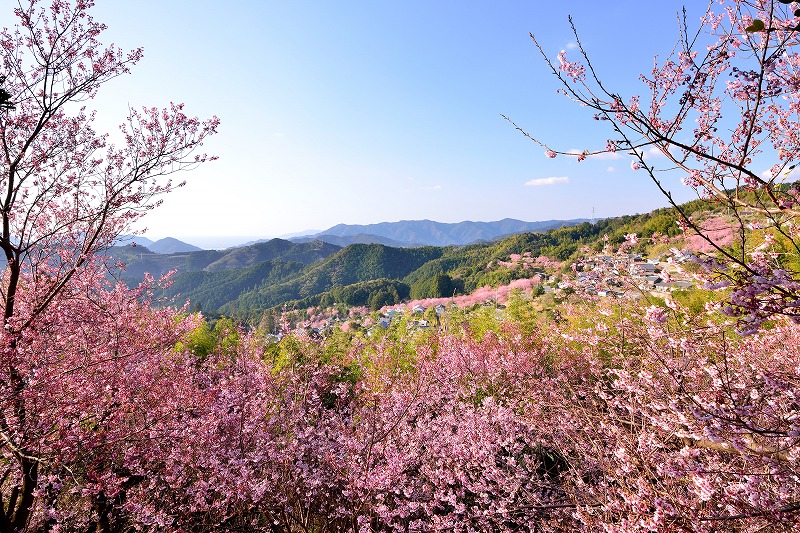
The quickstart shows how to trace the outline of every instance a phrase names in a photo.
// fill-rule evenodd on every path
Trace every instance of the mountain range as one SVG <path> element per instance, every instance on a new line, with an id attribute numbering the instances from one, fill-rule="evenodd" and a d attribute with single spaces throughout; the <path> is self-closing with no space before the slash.
<path id="1" fill-rule="evenodd" d="M 463 245 L 479 242 L 488 242 L 509 235 L 530 232 L 540 232 L 589 221 L 585 219 L 557 220 L 530 222 L 507 218 L 499 221 L 487 222 L 465 221 L 457 223 L 445 223 L 428 220 L 410 220 L 363 225 L 340 224 L 315 234 L 290 238 L 293 242 L 304 242 L 314 238 L 343 246 L 358 243 L 375 243 L 398 247 Z"/>
<path id="2" fill-rule="evenodd" d="M 380 244 L 392 247 L 407 247 L 465 245 L 480 242 L 488 242 L 510 235 L 529 232 L 540 232 L 589 221 L 585 219 L 555 220 L 529 222 L 507 218 L 499 221 L 489 222 L 464 221 L 457 223 L 445 223 L 428 220 L 410 220 L 363 225 L 338 224 L 326 230 L 284 235 L 283 239 L 298 243 L 305 243 L 317 240 L 343 247 L 353 244 Z M 202 249 L 174 238 L 164 238 L 155 242 L 145 237 L 128 235 L 120 238 L 119 245 L 135 243 L 140 246 L 145 246 L 149 251 L 160 254 L 185 253 Z M 260 243 L 269 242 L 271 239 L 260 239 L 240 244 L 237 248 L 244 248 Z"/>
<path id="3" fill-rule="evenodd" d="M 202 248 L 192 245 L 171 237 L 161 239 L 154 241 L 143 236 L 127 235 L 123 235 L 118 240 L 118 245 L 128 245 L 133 244 L 146 247 L 151 252 L 161 254 L 183 253 L 187 252 L 202 251 Z"/>
<path id="4" fill-rule="evenodd" d="M 281 239 L 274 239 L 244 247 L 230 248 L 226 250 L 199 250 L 170 253 L 156 253 L 145 246 L 114 246 L 109 251 L 109 256 L 125 265 L 125 270 L 117 275 L 130 281 L 141 280 L 146 272 L 157 278 L 175 269 L 180 274 L 244 269 L 266 261 L 277 260 L 305 265 L 310 264 L 325 258 L 339 250 L 340 246 L 317 241 L 306 243 L 294 243 Z"/>
<path id="5" fill-rule="evenodd" d="M 172 285 L 162 294 L 179 306 L 188 299 L 194 308 L 212 316 L 222 314 L 255 324 L 274 307 L 304 309 L 314 306 L 365 305 L 375 308 L 411 299 L 469 294 L 478 287 L 504 285 L 519 276 L 531 276 L 529 271 L 496 266 L 508 261 L 511 254 L 543 255 L 564 261 L 585 245 L 597 246 L 603 235 L 608 234 L 612 242 L 622 242 L 627 233 L 637 233 L 644 238 L 656 232 L 671 235 L 679 231 L 673 215 L 663 210 L 649 214 L 600 220 L 595 223 L 567 221 L 528 223 L 509 220 L 492 223 L 445 224 L 423 221 L 354 227 L 341 225 L 330 229 L 347 235 L 333 237 L 375 239 L 379 242 L 339 245 L 316 238 L 299 242 L 276 239 L 224 250 L 205 250 L 157 254 L 142 244 L 112 247 L 108 255 L 126 267 L 114 276 L 131 284 L 138 284 L 147 272 L 156 277 L 177 269 Z M 413 243 L 430 239 L 472 239 L 518 229 L 520 224 L 533 224 L 540 228 L 556 225 L 555 229 L 521 233 L 467 245 L 429 246 L 387 246 L 394 238 L 362 231 L 392 232 L 393 236 Z M 321 235 L 332 235 L 326 229 Z"/>

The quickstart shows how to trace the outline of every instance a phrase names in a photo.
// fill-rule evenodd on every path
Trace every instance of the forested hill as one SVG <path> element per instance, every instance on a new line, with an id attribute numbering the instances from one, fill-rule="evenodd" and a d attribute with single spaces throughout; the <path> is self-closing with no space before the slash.
<path id="1" fill-rule="evenodd" d="M 435 247 L 405 248 L 396 248 L 375 244 L 354 244 L 343 249 L 319 263 L 309 266 L 295 277 L 274 285 L 263 285 L 258 288 L 241 294 L 218 310 L 224 313 L 240 316 L 251 316 L 261 310 L 279 305 L 288 301 L 314 297 L 336 288 L 379 279 L 399 280 L 404 278 L 427 263 L 440 257 L 445 252 L 445 248 Z M 193 293 L 187 293 L 190 299 Z"/>
<path id="2" fill-rule="evenodd" d="M 278 306 L 349 305 L 377 306 L 397 303 L 406 299 L 469 294 L 480 286 L 506 284 L 519 277 L 529 277 L 533 272 L 507 268 L 486 268 L 490 262 L 507 261 L 510 255 L 529 252 L 535 257 L 542 255 L 561 261 L 567 260 L 583 246 L 601 247 L 603 235 L 608 234 L 611 244 L 621 243 L 626 233 L 636 233 L 645 238 L 656 232 L 674 236 L 680 231 L 670 210 L 662 209 L 646 215 L 627 216 L 555 229 L 544 232 L 513 235 L 494 242 L 460 246 L 400 248 L 376 244 L 355 244 L 343 248 L 319 241 L 296 243 L 278 239 L 236 249 L 165 255 L 152 254 L 140 247 L 126 247 L 114 250 L 115 257 L 130 264 L 124 276 L 131 281 L 140 279 L 147 267 L 155 275 L 176 268 L 179 272 L 166 293 L 178 306 L 190 298 L 193 308 L 202 310 L 207 314 L 223 314 L 247 321 L 258 321 L 264 310 Z"/>
<path id="3" fill-rule="evenodd" d="M 177 270 L 181 275 L 200 271 L 213 272 L 243 269 L 254 266 L 265 261 L 297 262 L 303 265 L 308 265 L 325 258 L 338 251 L 342 247 L 317 240 L 304 243 L 294 243 L 281 239 L 273 239 L 249 246 L 224 250 L 204 250 L 167 254 L 154 253 L 146 247 L 138 246 L 119 246 L 109 249 L 109 255 L 125 265 L 125 270 L 116 274 L 121 278 L 135 283 L 142 279 L 147 272 L 156 277 L 163 275 L 172 270 Z"/>

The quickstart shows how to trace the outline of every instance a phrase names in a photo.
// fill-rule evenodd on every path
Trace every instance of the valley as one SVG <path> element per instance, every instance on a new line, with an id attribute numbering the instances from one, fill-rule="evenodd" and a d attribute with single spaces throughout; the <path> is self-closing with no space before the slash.
<path id="1" fill-rule="evenodd" d="M 179 306 L 189 299 L 190 309 L 201 310 L 209 317 L 226 316 L 251 325 L 259 324 L 267 310 L 299 310 L 307 308 L 364 307 L 374 310 L 412 300 L 467 296 L 484 287 L 505 286 L 517 279 L 561 275 L 559 269 L 542 267 L 549 262 L 568 265 L 580 260 L 583 248 L 601 250 L 603 246 L 618 246 L 625 242 L 625 235 L 632 233 L 642 236 L 641 244 L 628 248 L 641 253 L 651 248 L 647 241 L 654 234 L 675 238 L 680 232 L 673 215 L 666 209 L 647 214 L 600 220 L 594 223 L 569 221 L 530 223 L 526 226 L 550 227 L 544 231 L 508 235 L 489 242 L 444 246 L 393 247 L 378 243 L 359 243 L 342 246 L 319 239 L 276 239 L 224 250 L 208 250 L 156 255 L 143 246 L 118 246 L 110 249 L 110 256 L 126 267 L 115 274 L 133 287 L 147 273 L 157 278 L 171 271 L 176 271 L 163 295 L 170 302 Z M 523 255 L 528 258 L 543 258 L 538 262 L 511 264 L 508 258 Z M 510 227 L 501 220 L 499 232 L 507 231 Z M 403 232 L 398 229 L 391 234 L 398 236 Z M 409 223 L 397 223 L 407 228 Z"/>

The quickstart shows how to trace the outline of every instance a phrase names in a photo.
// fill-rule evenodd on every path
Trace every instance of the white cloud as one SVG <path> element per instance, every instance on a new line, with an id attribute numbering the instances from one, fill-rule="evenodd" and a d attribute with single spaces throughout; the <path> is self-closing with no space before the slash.
<path id="1" fill-rule="evenodd" d="M 574 50 L 578 48 L 577 43 L 575 42 L 568 42 L 565 47 L 568 50 Z"/>
<path id="2" fill-rule="evenodd" d="M 421 187 L 420 190 L 425 191 L 438 191 L 442 189 L 442 185 L 438 184 L 437 185 L 425 187 Z"/>
<path id="3" fill-rule="evenodd" d="M 776 180 L 778 182 L 790 181 L 797 180 L 800 176 L 800 167 L 796 167 L 788 171 L 788 168 L 779 173 Z M 768 180 L 772 179 L 773 175 L 771 170 L 768 169 L 763 171 L 758 175 L 764 180 Z"/>
<path id="4" fill-rule="evenodd" d="M 650 159 L 661 158 L 665 157 L 664 153 L 660 149 L 653 146 L 651 146 L 643 152 L 643 159 Z"/>
<path id="5" fill-rule="evenodd" d="M 533 179 L 525 183 L 526 186 L 540 186 L 551 185 L 561 183 L 569 183 L 569 176 L 558 176 L 560 177 L 555 177 L 539 178 Z"/>
<path id="6" fill-rule="evenodd" d="M 614 166 L 609 166 L 608 168 L 607 166 L 606 172 L 611 173 L 616 171 L 614 170 L 616 170 Z"/>

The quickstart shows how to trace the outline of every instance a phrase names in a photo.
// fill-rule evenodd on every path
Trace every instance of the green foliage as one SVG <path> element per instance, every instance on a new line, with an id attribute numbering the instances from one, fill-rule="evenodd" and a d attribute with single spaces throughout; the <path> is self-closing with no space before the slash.
<path id="1" fill-rule="evenodd" d="M 450 276 L 441 272 L 432 277 L 421 280 L 411 286 L 411 298 L 415 299 L 436 298 L 453 296 L 458 290 L 459 284 L 453 280 Z"/>
<path id="2" fill-rule="evenodd" d="M 221 353 L 234 356 L 239 343 L 239 332 L 237 324 L 229 318 L 223 317 L 216 322 L 213 329 L 213 333 L 216 339 L 218 348 Z"/>
<path id="3" fill-rule="evenodd" d="M 267 309 L 263 314 L 258 326 L 259 331 L 271 334 L 276 332 L 278 328 L 278 314 L 272 310 Z"/>
<path id="4" fill-rule="evenodd" d="M 498 309 L 493 306 L 476 306 L 474 309 L 470 310 L 465 314 L 467 330 L 474 340 L 478 340 L 482 339 L 486 333 L 499 331 L 503 318 L 503 313 Z"/>
<path id="5" fill-rule="evenodd" d="M 665 243 L 653 249 L 648 239 L 656 233 L 671 237 L 680 233 L 675 212 L 670 209 L 660 209 L 648 214 L 625 216 L 550 230 L 545 232 L 513 235 L 494 242 L 461 246 L 406 248 L 394 248 L 377 244 L 355 244 L 332 253 L 322 242 L 306 243 L 305 247 L 277 239 L 233 252 L 225 252 L 223 259 L 214 255 L 224 252 L 189 254 L 193 269 L 207 263 L 206 270 L 179 274 L 165 294 L 180 302 L 187 297 L 207 314 L 224 314 L 245 322 L 260 324 L 265 331 L 273 331 L 275 326 L 264 310 L 366 306 L 374 310 L 408 300 L 468 294 L 483 286 L 497 287 L 536 274 L 535 270 L 499 265 L 498 261 L 509 262 L 509 255 L 529 253 L 535 258 L 541 255 L 565 262 L 564 269 L 581 254 L 584 247 L 599 251 L 604 246 L 603 235 L 609 235 L 609 245 L 616 247 L 624 242 L 626 233 L 637 233 L 641 238 L 637 250 L 666 252 Z M 719 206 L 698 200 L 683 205 L 684 210 L 706 216 L 719 210 Z M 220 269 L 226 266 L 248 264 L 262 257 L 273 258 L 244 268 Z M 124 253 L 133 254 L 131 247 L 125 247 Z"/>
<path id="6" fill-rule="evenodd" d="M 229 318 L 224 317 L 215 321 L 213 325 L 205 320 L 184 339 L 175 349 L 179 350 L 186 349 L 195 356 L 202 360 L 212 353 L 218 353 L 234 357 L 239 343 L 239 330 L 237 324 Z"/>
<path id="7" fill-rule="evenodd" d="M 429 325 L 438 328 L 441 322 L 439 317 L 434 306 L 429 306 L 423 314 L 423 319 L 427 321 Z"/>
<path id="8" fill-rule="evenodd" d="M 309 357 L 313 357 L 313 353 L 306 344 L 293 335 L 287 335 L 278 342 L 268 344 L 265 348 L 263 357 L 264 361 L 270 365 L 274 373 L 280 372 L 297 364 L 301 364 L 307 361 Z"/>
<path id="9" fill-rule="evenodd" d="M 682 306 L 687 308 L 692 314 L 699 314 L 703 312 L 707 303 L 718 300 L 720 295 L 710 291 L 699 289 L 694 289 L 690 290 L 680 290 L 672 292 L 672 298 Z"/>
<path id="10" fill-rule="evenodd" d="M 752 33 L 762 31 L 765 29 L 765 25 L 763 21 L 759 19 L 754 19 L 749 26 L 745 28 L 745 31 Z"/>
<path id="11" fill-rule="evenodd" d="M 217 344 L 217 340 L 211 331 L 208 323 L 204 321 L 201 325 L 189 334 L 182 344 L 178 346 L 178 349 L 186 348 L 191 353 L 202 360 L 215 351 Z"/>
<path id="12" fill-rule="evenodd" d="M 325 338 L 322 347 L 323 358 L 325 362 L 334 363 L 346 361 L 352 349 L 355 337 L 354 333 L 344 331 L 340 328 L 334 328 L 331 334 Z"/>
<path id="13" fill-rule="evenodd" d="M 282 308 L 297 309 L 303 309 L 314 306 L 323 308 L 340 307 L 342 311 L 349 307 L 366 306 L 376 310 L 385 305 L 394 305 L 408 299 L 410 295 L 410 288 L 404 283 L 396 280 L 382 279 L 377 279 L 334 288 L 323 293 L 283 303 Z"/>
<path id="14" fill-rule="evenodd" d="M 540 317 L 532 301 L 524 296 L 521 292 L 515 291 L 511 296 L 505 308 L 506 315 L 512 322 L 517 324 L 522 332 L 527 335 L 532 335 L 537 328 Z"/>

